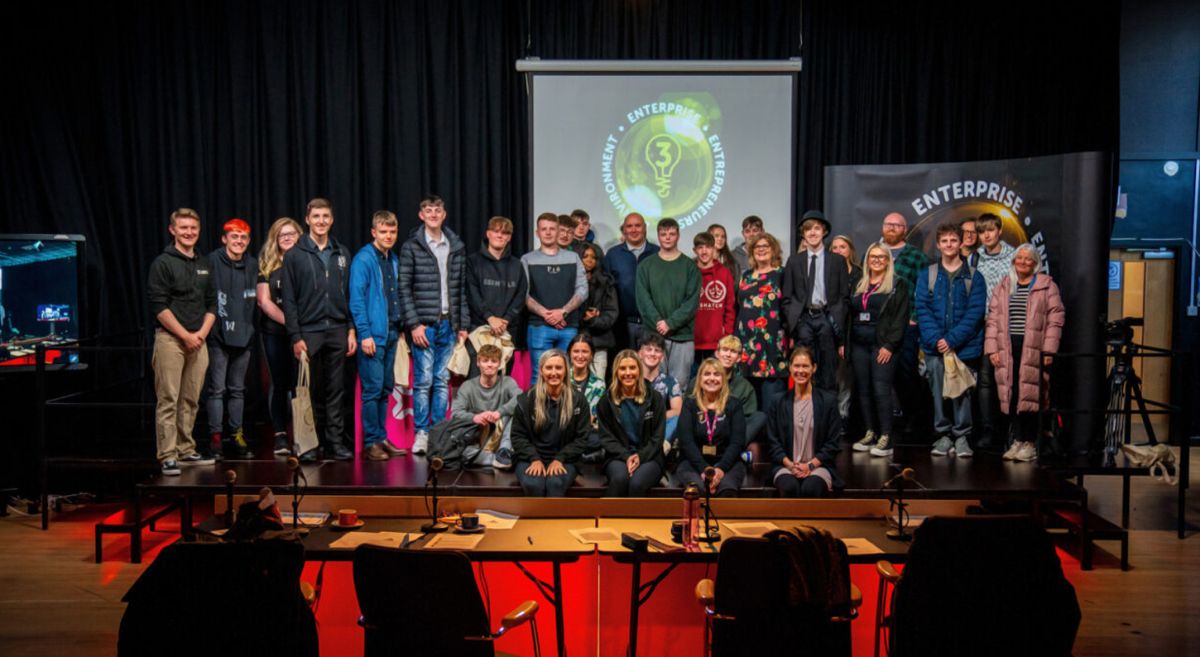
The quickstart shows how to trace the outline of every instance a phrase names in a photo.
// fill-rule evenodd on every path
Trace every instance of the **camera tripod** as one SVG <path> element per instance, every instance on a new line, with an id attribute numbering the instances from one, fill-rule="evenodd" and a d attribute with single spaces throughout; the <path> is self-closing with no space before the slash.
<path id="1" fill-rule="evenodd" d="M 1136 405 L 1150 444 L 1158 444 L 1142 391 L 1141 380 L 1134 368 L 1133 359 L 1138 355 L 1138 347 L 1130 336 L 1117 341 L 1110 342 L 1109 356 L 1114 359 L 1113 365 L 1107 377 L 1108 403 L 1104 435 L 1105 441 L 1103 464 L 1107 467 L 1115 466 L 1115 458 L 1122 445 L 1129 441 L 1132 427 L 1133 407 Z"/>

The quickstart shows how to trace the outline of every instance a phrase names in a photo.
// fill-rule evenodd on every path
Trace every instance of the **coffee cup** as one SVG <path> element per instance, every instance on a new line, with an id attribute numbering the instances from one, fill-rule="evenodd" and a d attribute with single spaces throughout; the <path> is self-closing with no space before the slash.
<path id="1" fill-rule="evenodd" d="M 340 509 L 338 512 L 338 518 L 337 523 L 341 526 L 350 526 L 357 525 L 359 521 L 356 509 Z"/>
<path id="2" fill-rule="evenodd" d="M 473 530 L 479 528 L 479 518 L 477 514 L 473 513 L 463 513 L 460 518 L 460 525 L 463 530 Z"/>
<path id="3" fill-rule="evenodd" d="M 676 543 L 682 543 L 682 535 L 685 522 L 681 520 L 677 520 L 672 522 L 670 530 L 672 541 Z"/>

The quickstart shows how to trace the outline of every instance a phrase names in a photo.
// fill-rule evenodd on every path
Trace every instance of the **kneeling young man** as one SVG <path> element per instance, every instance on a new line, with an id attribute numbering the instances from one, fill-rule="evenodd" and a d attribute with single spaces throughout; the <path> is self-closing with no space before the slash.
<path id="1" fill-rule="evenodd" d="M 457 390 L 452 403 L 452 419 L 469 419 L 480 427 L 479 434 L 480 438 L 478 458 L 465 458 L 466 465 L 484 465 L 506 470 L 512 468 L 511 427 L 512 415 L 521 391 L 515 380 L 511 377 L 500 374 L 502 359 L 502 350 L 494 345 L 482 345 L 477 353 L 476 364 L 480 372 L 478 377 L 467 380 Z M 497 426 L 502 435 L 496 440 Z"/>

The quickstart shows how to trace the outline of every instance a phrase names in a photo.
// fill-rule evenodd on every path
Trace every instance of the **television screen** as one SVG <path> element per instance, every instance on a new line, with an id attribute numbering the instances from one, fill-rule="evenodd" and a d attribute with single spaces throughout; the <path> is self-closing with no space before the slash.
<path id="1" fill-rule="evenodd" d="M 78 354 L 54 349 L 55 345 L 79 339 L 80 334 L 79 299 L 84 237 L 76 235 L 0 235 L 0 367 L 33 366 L 37 344 L 47 346 L 46 359 L 47 363 L 74 363 Z"/>

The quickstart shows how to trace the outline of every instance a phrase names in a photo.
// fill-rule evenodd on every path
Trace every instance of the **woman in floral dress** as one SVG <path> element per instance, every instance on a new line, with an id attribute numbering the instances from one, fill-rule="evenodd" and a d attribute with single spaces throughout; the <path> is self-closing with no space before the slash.
<path id="1" fill-rule="evenodd" d="M 747 246 L 751 267 L 740 278 L 737 291 L 738 311 L 734 334 L 743 344 L 742 366 L 744 374 L 754 387 L 758 397 L 759 407 L 766 410 L 786 394 L 786 378 L 788 374 L 787 353 L 788 346 L 784 321 L 782 282 L 783 269 L 781 248 L 777 239 L 768 233 L 762 233 Z"/>

